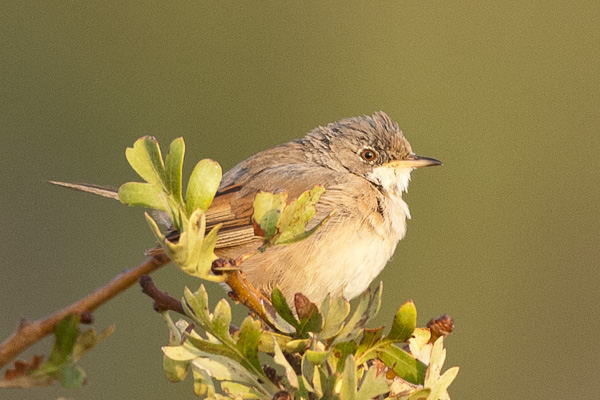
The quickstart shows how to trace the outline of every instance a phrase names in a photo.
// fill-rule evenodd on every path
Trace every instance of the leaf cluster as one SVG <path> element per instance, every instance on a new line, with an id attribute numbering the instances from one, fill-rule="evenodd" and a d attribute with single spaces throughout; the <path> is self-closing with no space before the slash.
<path id="1" fill-rule="evenodd" d="M 428 329 L 416 329 L 416 310 L 412 302 L 406 302 L 396 313 L 388 333 L 384 334 L 385 327 L 369 329 L 368 324 L 378 312 L 381 302 L 381 284 L 376 290 L 364 292 L 354 310 L 344 298 L 327 298 L 320 309 L 301 295 L 296 295 L 294 312 L 290 307 L 279 290 L 275 288 L 271 299 L 277 315 L 269 314 L 277 330 L 266 328 L 260 319 L 247 316 L 238 330 L 231 325 L 231 310 L 228 303 L 222 298 L 210 312 L 206 291 L 202 285 L 195 294 L 186 289 L 182 303 L 191 323 L 183 319 L 174 324 L 168 314 L 164 314 L 170 330 L 170 344 L 164 348 L 164 367 L 168 378 L 174 381 L 182 381 L 192 370 L 195 394 L 211 399 L 245 398 L 252 399 L 269 399 L 282 390 L 295 399 L 365 399 L 377 398 L 418 399 L 449 399 L 446 390 L 456 375 L 457 367 L 439 375 L 444 359 L 443 338 L 432 344 L 428 343 Z M 429 366 L 418 358 L 425 353 Z M 417 394 L 422 397 L 410 397 Z"/>
<path id="2" fill-rule="evenodd" d="M 54 382 L 58 382 L 61 386 L 68 388 L 80 387 L 85 383 L 86 375 L 81 367 L 76 364 L 82 356 L 114 332 L 115 327 L 111 326 L 99 335 L 94 329 L 88 329 L 82 333 L 79 328 L 80 318 L 77 314 L 69 314 L 59 321 L 55 330 L 55 342 L 47 361 L 42 363 L 43 357 L 35 355 L 31 363 L 20 361 L 15 362 L 15 368 L 7 371 L 4 377 L 0 382 L 0 388 L 7 388 L 12 387 L 27 388 L 35 386 L 52 386 Z"/>
<path id="3" fill-rule="evenodd" d="M 213 251 L 217 240 L 217 235 L 220 225 L 215 226 L 206 236 L 206 212 L 218 189 L 221 180 L 222 172 L 220 165 L 213 160 L 205 159 L 197 163 L 190 177 L 184 199 L 182 187 L 182 169 L 185 150 L 185 145 L 182 138 L 175 139 L 171 144 L 164 161 L 157 140 L 152 137 L 146 136 L 137 140 L 132 147 L 126 150 L 126 157 L 132 168 L 147 182 L 129 182 L 122 185 L 118 191 L 119 200 L 124 204 L 146 207 L 166 213 L 172 224 L 172 228 L 180 233 L 177 241 L 170 240 L 159 228 L 155 220 L 146 212 L 146 218 L 154 235 L 169 257 L 185 272 L 203 279 L 213 281 L 224 281 L 222 276 L 210 274 L 212 262 L 216 259 Z"/>

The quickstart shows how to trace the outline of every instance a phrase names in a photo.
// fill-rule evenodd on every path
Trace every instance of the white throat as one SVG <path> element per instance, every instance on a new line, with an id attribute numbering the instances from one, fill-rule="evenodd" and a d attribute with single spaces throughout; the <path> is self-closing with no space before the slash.
<path id="1" fill-rule="evenodd" d="M 412 168 L 394 168 L 390 166 L 379 166 L 367 175 L 367 179 L 382 187 L 383 192 L 386 196 L 385 207 L 385 216 L 395 237 L 391 240 L 399 241 L 405 236 L 406 230 L 406 220 L 411 218 L 409 207 L 402 198 L 402 193 L 407 191 L 411 176 Z"/>

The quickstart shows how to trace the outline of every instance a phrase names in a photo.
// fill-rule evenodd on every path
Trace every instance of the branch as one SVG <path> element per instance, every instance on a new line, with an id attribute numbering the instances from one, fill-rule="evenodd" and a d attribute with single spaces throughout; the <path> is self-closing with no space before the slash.
<path id="1" fill-rule="evenodd" d="M 148 274 L 165 265 L 170 261 L 166 255 L 160 254 L 148 258 L 137 266 L 121 273 L 111 280 L 108 284 L 76 302 L 42 319 L 33 322 L 26 319 L 22 319 L 16 331 L 0 345 L 0 368 L 1 368 L 26 349 L 47 335 L 53 332 L 58 322 L 68 314 L 79 314 L 91 312 L 137 282 L 140 276 Z"/>
<path id="2" fill-rule="evenodd" d="M 269 326 L 274 327 L 265 312 L 266 309 L 273 315 L 275 315 L 275 310 L 270 300 L 252 285 L 246 278 L 240 267 L 243 262 L 250 255 L 243 255 L 235 259 L 218 259 L 213 262 L 212 270 L 216 273 L 225 275 L 225 282 L 232 290 L 229 294 L 232 299 L 237 302 L 242 304 L 248 308 Z"/>
<path id="3" fill-rule="evenodd" d="M 148 275 L 142 275 L 139 279 L 139 283 L 142 289 L 142 292 L 154 300 L 154 307 L 155 311 L 160 312 L 171 310 L 185 316 L 186 315 L 181 304 L 181 301 L 176 299 L 159 289 Z"/>

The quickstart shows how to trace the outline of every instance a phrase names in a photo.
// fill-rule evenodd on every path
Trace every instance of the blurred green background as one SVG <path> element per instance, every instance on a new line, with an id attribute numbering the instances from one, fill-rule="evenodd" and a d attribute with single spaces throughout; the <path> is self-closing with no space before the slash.
<path id="1" fill-rule="evenodd" d="M 258 151 L 301 136 L 318 125 L 383 109 L 398 121 L 417 153 L 441 159 L 445 166 L 415 172 L 407 199 L 413 215 L 406 237 L 380 278 L 384 281 L 384 306 L 376 322 L 387 325 L 401 302 L 412 298 L 418 307 L 420 325 L 445 312 L 455 317 L 456 331 L 448 340 L 447 367 L 458 365 L 462 368 L 450 392 L 453 398 L 597 399 L 600 379 L 599 246 L 600 4 L 594 0 L 576 2 L 535 0 L 527 2 L 376 2 L 363 6 L 341 2 L 288 3 L 268 2 L 4 2 L 0 7 L 0 169 L 1 191 L 0 340 L 10 335 L 21 316 L 36 319 L 74 301 L 140 261 L 153 240 L 140 210 L 41 183 L 49 179 L 116 185 L 137 178 L 125 161 L 124 150 L 142 135 L 155 135 L 164 146 L 180 135 L 187 141 L 187 173 L 199 158 L 214 157 L 227 169 Z M 167 330 L 147 298 L 135 287 L 95 312 L 96 330 L 116 323 L 116 334 L 81 361 L 90 384 L 74 391 L 58 388 L 0 392 L 0 398 L 29 399 L 65 397 L 77 399 L 124 398 L 140 399 L 193 398 L 191 382 L 171 385 L 162 374 L 160 346 L 166 344 Z M 153 276 L 158 285 L 179 297 L 185 284 L 196 288 L 199 283 L 168 266 Z M 48 353 L 50 338 L 24 354 Z M 213 302 L 224 293 L 213 285 L 210 295 Z"/>

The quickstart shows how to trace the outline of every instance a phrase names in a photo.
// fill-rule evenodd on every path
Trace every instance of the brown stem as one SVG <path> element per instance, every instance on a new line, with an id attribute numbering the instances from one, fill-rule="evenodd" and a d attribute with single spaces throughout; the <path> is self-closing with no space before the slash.
<path id="1" fill-rule="evenodd" d="M 0 344 L 0 369 L 23 351 L 52 332 L 59 321 L 68 314 L 76 313 L 80 315 L 85 312 L 91 312 L 137 282 L 141 275 L 148 274 L 168 263 L 169 259 L 166 255 L 160 254 L 148 258 L 136 267 L 123 272 L 115 277 L 106 285 L 76 302 L 42 319 L 33 322 L 23 319 L 14 333 Z"/>
<path id="2" fill-rule="evenodd" d="M 142 275 L 139 279 L 139 283 L 142 289 L 142 292 L 154 300 L 154 308 L 157 312 L 161 312 L 169 310 L 174 311 L 180 314 L 185 315 L 183 308 L 180 301 L 172 297 L 159 289 L 148 275 Z"/>
<path id="3" fill-rule="evenodd" d="M 237 302 L 241 303 L 262 319 L 267 324 L 273 328 L 264 309 L 268 310 L 270 314 L 275 315 L 275 310 L 270 300 L 266 297 L 258 290 L 246 279 L 244 273 L 238 268 L 249 255 L 245 255 L 235 259 L 218 259 L 213 264 L 213 271 L 218 274 L 221 273 L 225 276 L 225 282 L 231 289 L 230 297 Z"/>

